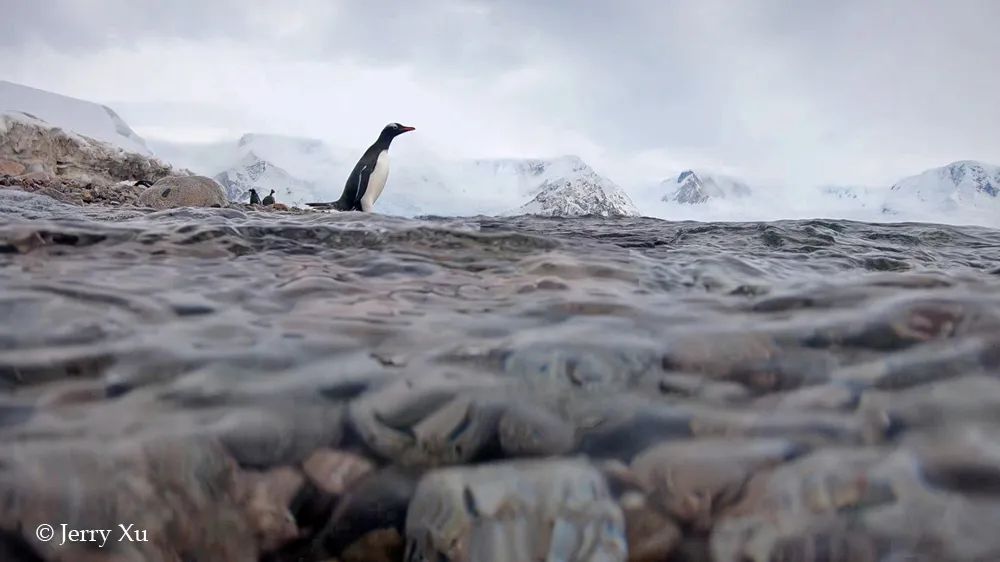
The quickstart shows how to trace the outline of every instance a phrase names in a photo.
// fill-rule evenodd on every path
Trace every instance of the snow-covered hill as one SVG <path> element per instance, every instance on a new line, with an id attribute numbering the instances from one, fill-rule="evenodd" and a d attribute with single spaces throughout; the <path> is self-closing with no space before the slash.
<path id="1" fill-rule="evenodd" d="M 119 147 L 126 151 L 150 157 L 151 152 L 143 139 L 132 130 L 113 110 L 106 106 L 5 81 L 0 80 L 0 112 L 20 112 L 43 121 L 54 127 Z"/>
<path id="2" fill-rule="evenodd" d="M 931 169 L 917 175 L 900 180 L 890 188 L 890 194 L 886 201 L 886 207 L 890 209 L 918 206 L 944 211 L 951 211 L 983 205 L 992 206 L 1000 205 L 1000 167 L 976 161 L 958 161 L 943 167 Z"/>
<path id="3" fill-rule="evenodd" d="M 734 198 L 747 197 L 753 194 L 753 190 L 745 183 L 737 179 L 722 175 L 686 170 L 676 177 L 665 180 L 660 184 L 660 189 L 664 194 L 662 198 L 663 201 L 687 204 L 701 204 L 712 198 Z"/>
<path id="4" fill-rule="evenodd" d="M 890 188 L 881 208 L 883 215 L 894 220 L 914 220 L 976 224 L 991 226 L 1000 226 L 1000 167 L 977 161 L 958 161 L 942 167 L 934 168 L 899 181 Z"/>
<path id="5" fill-rule="evenodd" d="M 549 216 L 639 216 L 640 212 L 631 199 L 620 187 L 608 179 L 599 175 L 588 167 L 572 171 L 574 172 L 552 179 L 546 179 L 537 189 L 537 194 L 528 202 L 510 214 L 529 214 Z"/>
<path id="6" fill-rule="evenodd" d="M 256 189 L 261 198 L 269 194 L 270 190 L 274 190 L 276 199 L 282 202 L 298 204 L 316 200 L 315 186 L 309 182 L 296 178 L 280 167 L 262 159 L 253 152 L 249 152 L 235 166 L 215 175 L 214 179 L 224 187 L 228 198 L 233 201 L 249 202 L 251 188 Z"/>

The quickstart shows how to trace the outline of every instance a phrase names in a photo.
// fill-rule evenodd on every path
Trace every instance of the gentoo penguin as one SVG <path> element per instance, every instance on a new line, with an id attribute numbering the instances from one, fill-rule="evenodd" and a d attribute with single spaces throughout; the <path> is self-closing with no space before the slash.
<path id="1" fill-rule="evenodd" d="M 312 207 L 322 209 L 335 209 L 341 211 L 358 210 L 364 212 L 371 212 L 376 201 L 384 189 L 389 171 L 388 149 L 393 139 L 400 134 L 415 130 L 414 127 L 404 126 L 398 123 L 391 123 L 385 126 L 378 138 L 365 152 L 355 166 L 347 180 L 342 194 L 339 200 L 325 203 L 306 203 Z"/>
<path id="2" fill-rule="evenodd" d="M 254 188 L 250 188 L 250 203 L 251 205 L 255 204 L 260 205 L 261 203 L 261 199 L 260 201 L 259 195 Z"/>
<path id="3" fill-rule="evenodd" d="M 270 194 L 263 199 L 262 204 L 265 206 L 269 206 L 274 204 L 275 200 L 273 196 L 275 192 L 275 190 L 271 189 Z"/>

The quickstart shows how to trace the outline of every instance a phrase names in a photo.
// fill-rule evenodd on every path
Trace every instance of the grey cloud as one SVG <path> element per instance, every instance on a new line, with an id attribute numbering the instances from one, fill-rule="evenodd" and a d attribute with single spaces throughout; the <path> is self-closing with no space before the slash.
<path id="1" fill-rule="evenodd" d="M 14 1 L 4 7 L 4 17 L 0 22 L 0 46 L 14 46 L 39 43 L 60 50 L 99 49 L 114 45 L 128 45 L 147 37 L 176 37 L 194 39 L 205 39 L 223 37 L 240 37 L 250 29 L 247 3 L 234 0 L 171 0 L 167 2 L 137 2 L 129 0 L 102 0 L 91 2 L 83 2 L 76 0 Z"/>
<path id="2" fill-rule="evenodd" d="M 303 0 L 284 4 L 180 0 L 156 4 L 119 0 L 16 2 L 0 25 L 0 50 L 39 40 L 59 50 L 98 49 L 155 36 L 197 41 L 219 39 L 261 47 L 291 60 L 351 60 L 363 65 L 407 67 L 419 78 L 443 88 L 489 87 L 507 73 L 540 66 L 543 77 L 507 101 L 537 119 L 578 131 L 620 153 L 657 148 L 700 153 L 758 172 L 766 169 L 788 175 L 818 169 L 831 176 L 845 169 L 882 170 L 883 176 L 896 173 L 890 160 L 916 155 L 927 161 L 964 157 L 1000 160 L 1000 142 L 993 131 L 1000 120 L 1000 106 L 993 101 L 1000 85 L 1000 36 L 994 28 L 1000 17 L 1000 4 L 992 0 L 845 0 L 667 1 L 645 0 L 465 0 L 353 1 Z M 294 15 L 289 30 L 269 23 Z"/>

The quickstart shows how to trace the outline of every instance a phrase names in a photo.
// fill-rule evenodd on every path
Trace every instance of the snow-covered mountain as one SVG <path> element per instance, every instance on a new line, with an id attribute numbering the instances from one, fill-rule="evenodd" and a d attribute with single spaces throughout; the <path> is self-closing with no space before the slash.
<path id="1" fill-rule="evenodd" d="M 5 81 L 0 80 L 0 112 L 19 112 L 43 121 L 50 126 L 116 146 L 128 152 L 148 156 L 152 154 L 143 138 L 134 132 L 113 110 L 106 106 Z"/>
<path id="2" fill-rule="evenodd" d="M 262 198 L 274 189 L 277 200 L 299 204 L 316 200 L 315 186 L 309 182 L 296 178 L 280 167 L 261 158 L 251 151 L 245 155 L 241 161 L 234 166 L 214 176 L 215 180 L 223 186 L 229 199 L 233 201 L 249 201 L 251 188 L 255 189 Z"/>
<path id="3" fill-rule="evenodd" d="M 984 205 L 1000 211 L 1000 167 L 976 161 L 958 161 L 943 167 L 928 170 L 920 174 L 903 179 L 892 186 L 884 208 L 890 212 L 910 209 L 918 207 L 947 212 L 978 208 Z"/>
<path id="4" fill-rule="evenodd" d="M 631 199 L 620 187 L 608 179 L 599 175 L 584 164 L 584 168 L 576 170 L 572 173 L 553 179 L 546 179 L 537 189 L 537 194 L 528 202 L 510 214 L 528 214 L 550 216 L 639 216 L 640 212 Z"/>
<path id="5" fill-rule="evenodd" d="M 663 201 L 687 204 L 701 204 L 712 198 L 737 198 L 751 196 L 754 192 L 746 183 L 731 177 L 690 170 L 686 170 L 676 177 L 665 180 L 660 184 L 660 190 L 665 193 L 662 198 Z"/>

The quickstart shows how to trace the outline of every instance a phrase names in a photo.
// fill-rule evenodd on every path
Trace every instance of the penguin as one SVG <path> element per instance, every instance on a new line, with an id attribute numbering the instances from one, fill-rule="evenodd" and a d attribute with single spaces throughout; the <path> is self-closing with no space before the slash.
<path id="1" fill-rule="evenodd" d="M 134 186 L 149 187 L 153 185 L 153 182 L 151 182 L 147 180 L 137 180 L 139 181 L 135 182 Z"/>
<path id="2" fill-rule="evenodd" d="M 340 199 L 332 202 L 318 203 L 306 203 L 311 207 L 321 209 L 333 209 L 341 211 L 353 211 L 372 212 L 375 203 L 385 186 L 389 171 L 388 149 L 393 139 L 397 136 L 416 129 L 414 127 L 404 126 L 398 123 L 390 123 L 384 127 L 377 140 L 365 152 L 355 166 L 347 180 Z"/>
<path id="3" fill-rule="evenodd" d="M 270 194 L 263 199 L 262 204 L 265 206 L 269 206 L 274 204 L 275 200 L 273 196 L 275 192 L 275 190 L 271 189 Z"/>
<path id="4" fill-rule="evenodd" d="M 250 204 L 252 205 L 256 204 L 257 205 L 261 205 L 261 201 L 258 194 L 254 188 L 250 188 Z"/>

